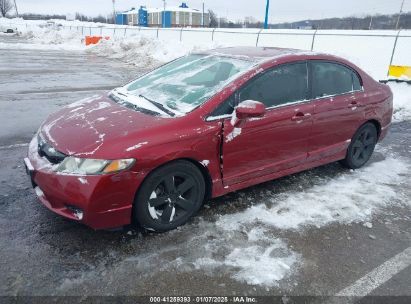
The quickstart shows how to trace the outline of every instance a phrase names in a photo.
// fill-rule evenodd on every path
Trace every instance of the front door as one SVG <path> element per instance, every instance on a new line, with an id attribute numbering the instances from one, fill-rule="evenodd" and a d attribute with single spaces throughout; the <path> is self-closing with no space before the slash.
<path id="1" fill-rule="evenodd" d="M 244 125 L 239 128 L 234 127 L 233 120 L 228 119 L 224 120 L 224 139 L 222 152 L 223 156 L 223 177 L 224 185 L 228 186 L 245 181 L 252 178 L 256 178 L 293 167 L 305 162 L 307 158 L 308 140 L 311 130 L 312 122 L 313 105 L 307 100 L 308 96 L 307 66 L 306 62 L 297 62 L 299 63 L 286 64 L 278 66 L 253 79 L 236 93 L 238 102 L 246 100 L 255 100 L 264 103 L 267 109 L 265 116 L 261 118 L 247 120 Z"/>

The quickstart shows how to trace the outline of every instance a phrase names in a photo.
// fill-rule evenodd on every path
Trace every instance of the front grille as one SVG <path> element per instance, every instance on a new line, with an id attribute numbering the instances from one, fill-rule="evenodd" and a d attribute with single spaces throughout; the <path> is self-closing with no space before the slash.
<path id="1" fill-rule="evenodd" d="M 67 155 L 64 154 L 58 151 L 44 140 L 39 134 L 38 136 L 38 152 L 41 157 L 45 157 L 48 161 L 54 164 L 56 164 L 60 163 L 64 160 Z"/>

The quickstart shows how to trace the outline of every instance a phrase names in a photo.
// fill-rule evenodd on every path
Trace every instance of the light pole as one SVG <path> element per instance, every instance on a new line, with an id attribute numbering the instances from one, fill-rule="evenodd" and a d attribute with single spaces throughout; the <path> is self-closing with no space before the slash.
<path id="1" fill-rule="evenodd" d="M 17 7 L 16 0 L 14 0 L 14 4 L 16 13 L 16 16 L 19 17 L 18 8 Z"/>
<path id="2" fill-rule="evenodd" d="M 113 24 L 116 24 L 116 15 L 115 4 L 115 0 L 112 0 L 113 8 Z"/>
<path id="3" fill-rule="evenodd" d="M 403 11 L 403 8 L 405 0 L 403 0 L 401 6 L 397 21 L 396 26 L 396 30 L 398 29 L 401 15 Z"/>
<path id="4" fill-rule="evenodd" d="M 205 11 L 205 4 L 203 0 L 202 5 L 202 26 L 204 29 L 205 21 L 204 17 Z"/>
<path id="5" fill-rule="evenodd" d="M 166 24 L 165 19 L 166 5 L 166 0 L 163 0 L 164 6 L 163 12 L 163 16 L 162 20 L 163 18 L 163 23 L 162 27 L 165 28 L 165 22 Z"/>
<path id="6" fill-rule="evenodd" d="M 269 0 L 267 0 L 266 8 L 265 19 L 264 25 L 264 29 L 268 29 L 268 22 L 269 6 Z"/>

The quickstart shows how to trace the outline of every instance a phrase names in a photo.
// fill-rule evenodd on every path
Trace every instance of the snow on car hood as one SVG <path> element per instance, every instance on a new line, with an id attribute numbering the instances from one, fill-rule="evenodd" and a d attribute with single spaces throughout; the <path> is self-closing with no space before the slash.
<path id="1" fill-rule="evenodd" d="M 57 150 L 65 154 L 88 158 L 110 158 L 121 156 L 124 151 L 130 151 L 130 147 L 139 143 L 147 144 L 149 135 L 154 129 L 169 123 L 172 119 L 160 117 L 142 113 L 122 106 L 114 102 L 107 96 L 94 96 L 74 103 L 49 116 L 47 120 L 42 124 L 40 133 L 43 138 Z"/>

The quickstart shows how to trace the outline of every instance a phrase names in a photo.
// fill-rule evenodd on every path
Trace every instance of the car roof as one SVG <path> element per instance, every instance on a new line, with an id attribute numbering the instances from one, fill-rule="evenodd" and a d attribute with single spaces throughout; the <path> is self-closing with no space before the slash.
<path id="1" fill-rule="evenodd" d="M 288 48 L 266 47 L 227 47 L 225 48 L 221 48 L 213 49 L 208 51 L 202 52 L 202 54 L 219 55 L 223 56 L 234 57 L 246 60 L 255 61 L 259 61 L 268 60 L 274 58 L 286 56 L 301 55 L 317 55 L 319 53 L 305 50 L 294 49 Z"/>

